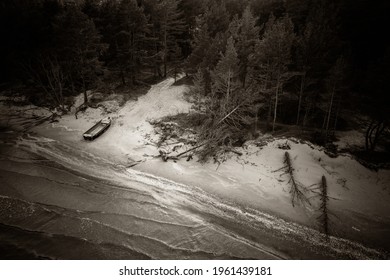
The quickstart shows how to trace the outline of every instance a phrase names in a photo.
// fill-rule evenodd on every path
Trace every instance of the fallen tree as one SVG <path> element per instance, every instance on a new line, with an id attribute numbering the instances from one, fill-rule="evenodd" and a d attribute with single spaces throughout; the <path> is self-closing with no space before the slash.
<path id="1" fill-rule="evenodd" d="M 320 208 L 321 214 L 318 218 L 321 224 L 323 229 L 323 232 L 328 238 L 329 234 L 329 226 L 328 207 L 328 202 L 329 198 L 327 192 L 328 187 L 327 184 L 326 178 L 323 174 L 320 185 L 321 192 L 320 197 Z"/>
<path id="2" fill-rule="evenodd" d="M 306 203 L 310 205 L 310 202 L 306 196 L 304 192 L 304 190 L 302 184 L 300 183 L 295 179 L 294 170 L 291 159 L 290 154 L 286 151 L 284 155 L 284 162 L 285 166 L 281 169 L 284 169 L 286 174 L 290 177 L 288 183 L 290 183 L 290 191 L 292 202 L 293 207 L 295 207 L 296 201 L 301 202 L 305 204 Z"/>

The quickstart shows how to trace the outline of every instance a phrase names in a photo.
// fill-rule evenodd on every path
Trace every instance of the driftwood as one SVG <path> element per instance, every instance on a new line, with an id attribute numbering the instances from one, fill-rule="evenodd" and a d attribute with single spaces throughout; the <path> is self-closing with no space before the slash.
<path id="1" fill-rule="evenodd" d="M 159 154 L 161 154 L 157 157 L 161 157 L 165 162 L 169 160 L 175 160 L 173 161 L 179 160 L 179 158 L 203 146 L 206 143 L 202 143 L 202 144 L 195 146 L 187 150 L 176 155 L 169 155 L 169 153 L 167 153 L 161 150 L 159 150 Z M 192 159 L 192 155 L 191 155 L 187 157 L 187 161 L 188 161 Z"/>
<path id="2" fill-rule="evenodd" d="M 228 151 L 232 152 L 240 156 L 241 156 L 244 154 L 240 152 L 233 149 L 229 149 Z"/>
<path id="3" fill-rule="evenodd" d="M 179 158 L 201 147 L 205 145 L 206 145 L 206 143 L 202 143 L 176 155 L 169 155 L 169 153 L 165 153 L 164 151 L 160 150 L 159 149 L 159 153 L 161 157 L 165 162 L 169 160 L 179 160 Z M 240 156 L 244 155 L 240 152 L 233 149 L 228 149 L 227 152 L 232 152 Z M 187 157 L 187 161 L 191 160 L 193 157 L 194 156 L 190 155 Z"/>
<path id="4" fill-rule="evenodd" d="M 201 147 L 204 145 L 205 145 L 205 143 L 201 143 L 203 144 L 200 144 L 185 151 L 176 155 L 177 159 L 178 158 L 188 153 Z"/>

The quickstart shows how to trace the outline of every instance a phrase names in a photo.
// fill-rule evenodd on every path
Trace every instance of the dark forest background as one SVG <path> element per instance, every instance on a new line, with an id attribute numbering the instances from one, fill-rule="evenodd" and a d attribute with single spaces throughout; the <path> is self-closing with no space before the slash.
<path id="1" fill-rule="evenodd" d="M 0 89 L 23 89 L 33 103 L 67 110 L 68 97 L 84 92 L 86 105 L 88 103 L 87 90 L 103 88 L 110 82 L 118 87 L 135 88 L 165 77 L 185 73 L 192 86 L 192 97 L 196 111 L 191 121 L 202 128 L 199 136 L 209 140 L 210 147 L 224 145 L 237 145 L 255 136 L 259 129 L 276 132 L 299 127 L 302 134 L 308 128 L 314 141 L 324 144 L 332 142 L 334 131 L 364 125 L 366 133 L 366 150 L 373 152 L 389 130 L 389 94 L 388 90 L 390 49 L 386 26 L 390 26 L 389 1 L 346 0 L 116 0 L 56 1 L 52 0 L 3 0 L 0 4 Z"/>

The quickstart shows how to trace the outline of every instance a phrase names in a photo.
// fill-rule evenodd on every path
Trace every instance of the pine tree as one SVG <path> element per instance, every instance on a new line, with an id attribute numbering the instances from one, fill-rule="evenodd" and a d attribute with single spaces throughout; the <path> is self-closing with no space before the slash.
<path id="1" fill-rule="evenodd" d="M 183 59 L 183 55 L 182 50 L 176 42 L 175 46 L 174 51 L 171 56 L 171 62 L 174 72 L 174 77 L 175 83 L 177 80 L 177 75 L 179 74 L 181 67 L 182 69 L 183 62 L 182 64 Z"/>
<path id="2" fill-rule="evenodd" d="M 148 55 L 147 59 L 145 61 L 150 68 L 155 78 L 159 77 L 163 77 L 163 73 L 162 73 L 160 68 L 163 63 L 164 57 L 161 44 L 161 36 L 159 18 L 158 2 L 154 0 L 143 0 L 142 3 L 145 14 L 148 19 L 148 28 L 151 30 L 146 39 L 146 48 Z"/>
<path id="3" fill-rule="evenodd" d="M 204 18 L 208 28 L 208 32 L 213 39 L 218 33 L 224 33 L 228 28 L 230 20 L 229 17 L 229 13 L 228 13 L 226 8 L 225 1 L 224 1 L 218 0 L 220 1 L 212 1 L 210 2 L 205 14 L 204 13 Z"/>
<path id="4" fill-rule="evenodd" d="M 201 68 L 198 68 L 197 72 L 193 75 L 193 87 L 191 87 L 191 92 L 194 97 L 194 106 L 196 111 L 204 113 L 205 109 L 205 103 L 204 101 L 206 96 L 205 92 L 205 87 L 206 83 L 205 79 L 204 74 Z"/>
<path id="5" fill-rule="evenodd" d="M 105 45 L 101 43 L 101 37 L 96 29 L 92 20 L 80 10 L 79 6 L 67 6 L 64 12 L 56 18 L 53 25 L 56 36 L 56 49 L 55 51 L 61 67 L 68 79 L 73 92 L 79 88 L 83 90 L 85 104 L 88 100 L 86 93 L 87 89 L 97 81 L 97 73 L 101 71 L 102 65 L 99 60 L 100 53 L 105 49 Z"/>
<path id="6" fill-rule="evenodd" d="M 217 98 L 221 100 L 221 110 L 222 114 L 228 113 L 227 110 L 229 110 L 231 106 L 229 106 L 232 102 L 233 96 L 232 96 L 239 87 L 238 84 L 239 61 L 237 53 L 234 45 L 234 41 L 231 36 L 228 40 L 225 53 L 221 55 L 221 57 L 215 69 L 211 72 L 212 82 L 212 92 Z"/>
<path id="7" fill-rule="evenodd" d="M 119 23 L 117 27 L 116 37 L 117 51 L 116 63 L 119 65 L 123 84 L 126 84 L 125 73 L 130 74 L 130 83 L 131 87 L 135 83 L 137 74 L 139 73 L 143 65 L 146 54 L 144 50 L 144 45 L 146 41 L 146 34 L 149 32 L 147 24 L 147 19 L 143 10 L 142 7 L 139 7 L 136 0 L 122 0 L 117 13 L 117 16 Z"/>
<path id="8" fill-rule="evenodd" d="M 226 37 L 227 33 L 218 33 L 215 37 L 211 37 L 208 31 L 208 25 L 206 20 L 204 16 L 202 16 L 197 18 L 197 27 L 194 32 L 193 37 L 193 41 L 192 46 L 193 50 L 190 56 L 187 61 L 187 68 L 192 74 L 200 67 L 204 76 L 205 83 L 205 94 L 211 93 L 211 75 L 210 70 L 215 68 L 219 60 L 219 56 L 221 52 L 225 52 L 227 39 Z"/>
<path id="9" fill-rule="evenodd" d="M 192 36 L 193 38 L 191 44 L 192 52 L 188 59 L 187 66 L 190 72 L 196 72 L 199 67 L 204 68 L 203 62 L 211 46 L 212 39 L 209 34 L 208 31 L 207 23 L 205 22 L 203 17 L 197 17 L 196 22 L 196 28 L 193 29 Z"/>
<path id="10" fill-rule="evenodd" d="M 310 57 L 310 42 L 313 35 L 313 30 L 312 26 L 309 22 L 305 27 L 301 35 L 297 39 L 297 44 L 295 61 L 297 70 L 301 72 L 301 77 L 299 89 L 298 102 L 296 125 L 299 125 L 300 119 L 301 110 L 303 101 L 305 98 L 305 93 L 306 89 L 310 83 L 314 79 L 310 77 L 310 66 L 312 57 Z M 306 108 L 306 113 L 308 112 L 308 108 Z M 303 124 L 305 125 L 305 120 Z"/>
<path id="11" fill-rule="evenodd" d="M 99 20 L 100 12 L 100 5 L 98 1 L 94 0 L 84 0 L 84 3 L 82 3 L 82 12 L 89 16 L 89 17 L 95 21 L 95 20 Z"/>
<path id="12" fill-rule="evenodd" d="M 339 55 L 343 44 L 337 33 L 339 28 L 338 24 L 340 9 L 340 5 L 337 1 L 321 0 L 316 1 L 310 1 L 308 8 L 308 14 L 306 18 L 306 23 L 302 29 L 297 46 L 298 57 L 297 62 L 299 69 L 304 74 L 303 78 L 301 98 L 303 98 L 306 89 L 315 86 L 315 90 L 305 95 L 305 114 L 303 118 L 303 125 L 307 124 L 312 114 L 318 111 L 320 97 L 322 91 L 327 91 L 324 77 L 325 78 Z"/>
<path id="13" fill-rule="evenodd" d="M 274 131 L 275 127 L 280 92 L 282 91 L 283 85 L 291 76 L 288 70 L 288 66 L 291 62 L 291 49 L 295 39 L 295 35 L 293 29 L 293 25 L 290 19 L 286 17 L 276 20 L 272 15 L 267 23 L 263 37 L 256 46 L 256 53 L 252 58 L 252 64 L 255 65 L 253 71 L 259 84 L 262 89 L 262 93 L 268 96 L 271 101 L 271 94 L 274 93 L 274 106 L 272 130 Z M 271 104 L 269 104 L 269 112 L 267 121 L 269 121 L 271 114 Z"/>
<path id="14" fill-rule="evenodd" d="M 179 42 L 180 38 L 187 29 L 183 16 L 183 13 L 178 9 L 179 0 L 165 0 L 158 3 L 157 8 L 158 18 L 158 22 L 160 30 L 160 40 L 162 48 L 162 52 L 164 71 L 164 78 L 167 74 L 167 67 L 169 58 L 177 52 L 177 42 Z"/>
<path id="15" fill-rule="evenodd" d="M 238 52 L 238 57 L 240 61 L 240 67 L 239 74 L 243 87 L 247 86 L 246 85 L 247 73 L 248 75 L 249 59 L 250 55 L 254 53 L 254 48 L 258 40 L 259 36 L 259 31 L 260 27 L 256 26 L 257 20 L 253 15 L 251 11 L 250 6 L 247 6 L 243 13 L 242 17 L 240 20 L 239 29 L 237 33 L 237 44 L 236 44 Z"/>
<path id="16" fill-rule="evenodd" d="M 205 107 L 205 116 L 200 134 L 200 138 L 204 145 L 200 152 L 200 160 L 204 161 L 211 155 L 217 158 L 220 151 L 231 149 L 231 146 L 239 142 L 240 143 L 247 140 L 243 131 L 248 128 L 253 121 L 253 109 L 251 92 L 243 89 L 240 82 L 239 75 L 239 60 L 232 36 L 228 38 L 225 51 L 220 53 L 220 58 L 214 69 L 210 72 L 211 82 L 211 94 L 202 99 L 206 101 L 201 104 L 200 108 Z M 207 76 L 202 73 L 201 69 L 198 69 L 195 80 L 195 92 L 199 97 L 203 91 L 203 86 L 207 86 Z M 201 96 L 198 100 L 202 100 Z"/>
<path id="17" fill-rule="evenodd" d="M 344 85 L 345 80 L 346 62 L 343 56 L 339 57 L 330 71 L 329 77 L 327 81 L 327 88 L 329 99 L 328 107 L 324 119 L 324 123 L 323 127 L 325 130 L 325 135 L 328 136 L 330 127 L 331 116 L 334 115 L 334 129 L 336 128 L 337 120 L 340 108 L 340 102 L 337 102 L 339 104 L 336 104 L 336 99 L 341 100 L 339 96 L 337 96 L 338 92 L 341 90 Z"/>
<path id="18" fill-rule="evenodd" d="M 99 12 L 98 19 L 95 20 L 95 23 L 99 31 L 102 36 L 102 41 L 108 45 L 108 47 L 102 55 L 102 59 L 109 68 L 117 68 L 116 61 L 117 47 L 116 39 L 116 35 L 118 23 L 117 14 L 119 4 L 120 3 L 116 1 L 106 0 L 100 4 L 99 8 Z"/>
<path id="19" fill-rule="evenodd" d="M 134 84 L 138 73 L 139 73 L 143 65 L 145 55 L 144 46 L 146 39 L 146 35 L 148 32 L 147 19 L 142 8 L 138 6 L 136 0 L 122 0 L 117 11 L 117 22 L 115 35 L 116 57 L 116 63 L 119 67 L 122 83 L 126 84 L 125 74 L 130 74 L 130 85 Z"/>

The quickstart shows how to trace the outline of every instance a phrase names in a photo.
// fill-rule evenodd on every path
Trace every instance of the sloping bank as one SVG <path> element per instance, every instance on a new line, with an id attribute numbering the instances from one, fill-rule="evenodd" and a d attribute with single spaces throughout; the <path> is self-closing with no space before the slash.
<path id="1" fill-rule="evenodd" d="M 191 105 L 183 99 L 183 93 L 189 89 L 185 86 L 173 86 L 173 79 L 168 79 L 150 88 L 149 92 L 135 101 L 130 101 L 116 111 L 108 113 L 102 108 L 88 109 L 76 120 L 73 115 L 62 116 L 58 123 L 43 124 L 33 130 L 40 135 L 60 141 L 104 158 L 124 168 L 134 161 L 141 161 L 138 165 L 129 169 L 129 173 L 140 172 L 198 188 L 229 203 L 245 208 L 268 213 L 289 221 L 320 231 L 322 227 L 318 218 L 321 214 L 319 202 L 319 186 L 322 176 L 326 176 L 328 188 L 329 231 L 331 235 L 345 237 L 373 247 L 390 250 L 390 245 L 387 237 L 390 232 L 390 190 L 388 186 L 390 179 L 390 173 L 387 169 L 376 172 L 367 169 L 347 155 L 330 158 L 318 147 L 290 139 L 273 139 L 268 137 L 265 145 L 259 146 L 256 141 L 249 143 L 241 149 L 243 156 L 232 154 L 230 158 L 219 166 L 211 163 L 201 165 L 195 160 L 190 161 L 164 162 L 152 156 L 158 155 L 158 150 L 152 140 L 157 137 L 148 121 L 170 115 L 189 112 Z M 292 160 L 296 180 L 307 190 L 306 194 L 310 203 L 298 203 L 292 206 L 289 178 L 283 169 L 285 149 L 280 148 L 286 144 L 289 148 L 288 152 Z M 82 133 L 103 116 L 110 116 L 113 121 L 112 127 L 99 138 L 92 142 L 85 142 L 82 138 Z"/>

